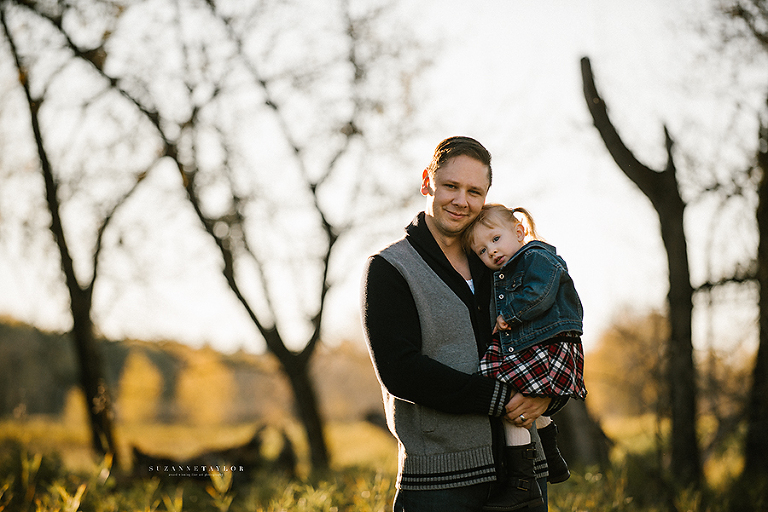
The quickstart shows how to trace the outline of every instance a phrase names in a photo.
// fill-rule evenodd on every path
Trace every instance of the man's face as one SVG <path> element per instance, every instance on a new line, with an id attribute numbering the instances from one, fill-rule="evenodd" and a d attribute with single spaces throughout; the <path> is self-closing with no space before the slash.
<path id="1" fill-rule="evenodd" d="M 460 155 L 448 161 L 436 172 L 433 180 L 425 170 L 421 190 L 427 198 L 426 212 L 428 225 L 441 235 L 450 238 L 459 236 L 464 229 L 473 221 L 482 208 L 489 188 L 488 167 L 477 160 L 465 155 Z"/>

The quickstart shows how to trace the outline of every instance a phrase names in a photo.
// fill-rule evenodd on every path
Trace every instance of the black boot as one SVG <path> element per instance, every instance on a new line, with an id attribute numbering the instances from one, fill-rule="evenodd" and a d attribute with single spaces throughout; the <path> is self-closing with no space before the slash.
<path id="1" fill-rule="evenodd" d="M 505 448 L 505 460 L 507 467 L 507 478 L 497 483 L 483 508 L 484 511 L 503 512 L 516 510 L 532 506 L 538 506 L 544 503 L 541 492 L 535 477 L 534 466 L 534 460 L 536 456 L 536 451 L 532 443 L 524 446 L 509 446 Z"/>
<path id="2" fill-rule="evenodd" d="M 558 483 L 566 481 L 571 475 L 566 462 L 559 451 L 556 438 L 558 431 L 557 425 L 553 422 L 546 427 L 538 430 L 544 452 L 549 470 L 548 482 L 553 483 Z"/>

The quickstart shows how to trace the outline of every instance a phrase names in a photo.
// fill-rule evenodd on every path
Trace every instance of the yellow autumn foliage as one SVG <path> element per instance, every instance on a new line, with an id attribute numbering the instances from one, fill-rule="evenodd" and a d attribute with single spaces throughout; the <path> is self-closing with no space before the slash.
<path id="1" fill-rule="evenodd" d="M 209 349 L 197 351 L 186 352 L 186 366 L 182 369 L 178 379 L 176 395 L 178 404 L 183 417 L 190 423 L 196 425 L 218 425 L 226 423 L 231 420 L 230 415 L 237 391 L 232 373 L 223 363 L 217 353 Z"/>
<path id="2" fill-rule="evenodd" d="M 163 387 L 163 378 L 159 371 L 156 367 L 142 351 L 136 350 L 131 350 L 126 360 L 119 382 L 117 399 L 119 420 L 129 423 L 151 422 L 157 414 L 158 402 Z"/>

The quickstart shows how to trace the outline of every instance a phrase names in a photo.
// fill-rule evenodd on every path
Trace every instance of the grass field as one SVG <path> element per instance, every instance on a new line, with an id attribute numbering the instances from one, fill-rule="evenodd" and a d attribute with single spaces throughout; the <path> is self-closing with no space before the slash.
<path id="1" fill-rule="evenodd" d="M 324 474 L 309 474 L 300 426 L 288 422 L 281 426 L 293 441 L 300 458 L 299 476 L 295 480 L 267 470 L 246 482 L 233 481 L 231 472 L 220 474 L 203 481 L 181 478 L 128 479 L 122 476 L 129 467 L 110 469 L 104 461 L 92 458 L 86 426 L 72 417 L 63 419 L 29 418 L 23 422 L 0 421 L 0 440 L 6 440 L 0 452 L 0 510 L 48 511 L 208 511 L 391 511 L 396 458 L 394 441 L 386 431 L 367 423 L 333 423 L 328 425 L 326 435 L 332 459 L 332 470 Z M 706 463 L 709 490 L 670 494 L 652 468 L 657 455 L 656 434 L 664 435 L 665 425 L 657 425 L 653 417 L 608 420 L 604 425 L 608 434 L 617 441 L 614 468 L 601 470 L 595 468 L 575 470 L 569 482 L 549 487 L 550 511 L 707 511 L 730 510 L 723 490 L 740 468 L 741 461 L 737 450 L 727 450 Z M 240 444 L 249 439 L 257 426 L 252 424 L 222 426 L 162 425 L 119 425 L 118 433 L 122 459 L 127 461 L 128 447 L 135 443 L 146 451 L 186 457 L 202 451 Z M 273 458 L 279 448 L 276 427 L 263 446 L 264 457 Z M 753 502 L 757 508 L 768 504 Z"/>

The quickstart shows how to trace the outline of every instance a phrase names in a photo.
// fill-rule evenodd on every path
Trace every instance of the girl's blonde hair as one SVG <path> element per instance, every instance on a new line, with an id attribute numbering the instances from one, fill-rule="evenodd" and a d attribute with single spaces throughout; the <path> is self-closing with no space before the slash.
<path id="1" fill-rule="evenodd" d="M 471 252 L 471 246 L 474 241 L 474 231 L 477 226 L 481 224 L 489 228 L 500 227 L 507 225 L 514 227 L 518 224 L 522 224 L 525 231 L 525 243 L 534 240 L 544 240 L 537 234 L 535 223 L 531 215 L 526 209 L 521 207 L 509 208 L 501 204 L 490 203 L 484 205 L 481 211 L 473 222 L 462 234 L 462 242 L 464 249 Z"/>

